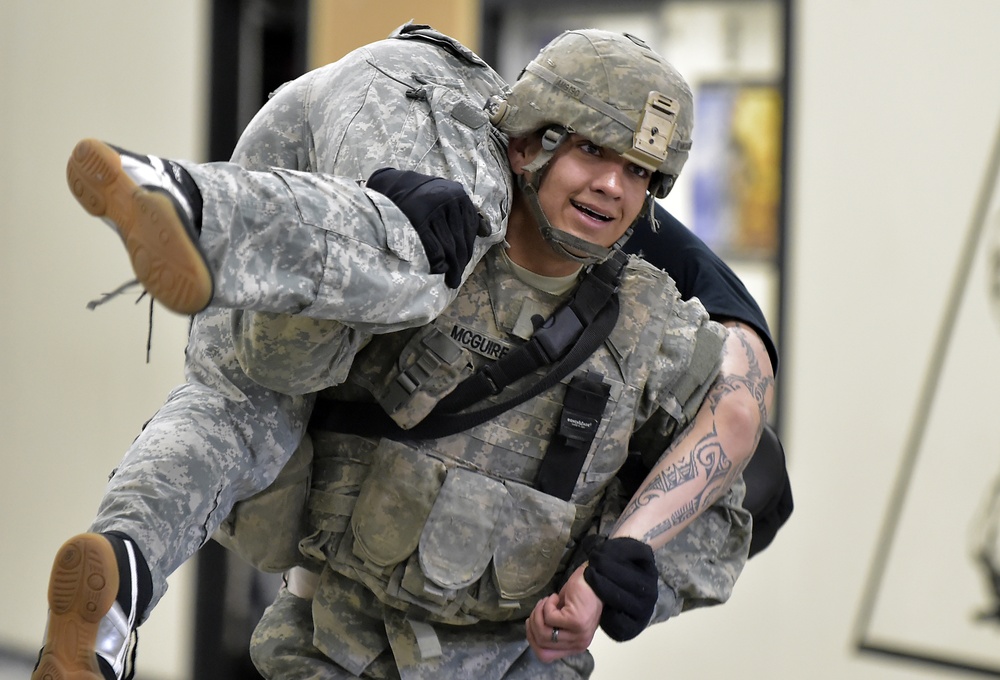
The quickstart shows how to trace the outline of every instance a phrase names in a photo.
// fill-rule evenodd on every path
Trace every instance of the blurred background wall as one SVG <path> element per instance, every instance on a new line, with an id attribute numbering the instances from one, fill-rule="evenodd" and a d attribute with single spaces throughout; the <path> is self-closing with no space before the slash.
<path id="1" fill-rule="evenodd" d="M 751 562 L 727 605 L 686 614 L 622 646 L 597 639 L 598 678 L 944 678 L 999 674 L 1000 629 L 988 622 L 973 626 L 975 598 L 990 603 L 963 553 L 970 523 L 966 500 L 982 497 L 1000 468 L 992 425 L 997 331 L 989 304 L 969 304 L 967 296 L 990 299 L 989 237 L 976 231 L 997 223 L 990 173 L 1000 116 L 999 57 L 995 45 L 1000 5 L 982 0 L 792 0 L 788 16 L 788 110 L 781 243 L 769 268 L 753 258 L 737 261 L 768 312 L 782 348 L 780 429 L 790 460 L 797 510 L 772 547 Z M 12 660 L 32 658 L 44 632 L 46 584 L 53 554 L 64 539 L 88 526 L 108 475 L 140 427 L 182 377 L 186 320 L 157 309 L 153 317 L 151 360 L 146 364 L 148 305 L 128 297 L 89 312 L 85 303 L 132 276 L 115 235 L 80 210 L 64 187 L 64 162 L 76 139 L 90 135 L 163 156 L 209 159 L 213 19 L 223 2 L 5 0 L 0 4 L 0 315 L 0 457 L 0 545 L 0 652 Z M 467 0 L 371 3 L 351 0 L 313 0 L 306 63 L 320 64 L 415 17 L 498 55 L 519 33 L 530 34 L 534 12 L 497 14 L 497 4 Z M 172 577 L 169 593 L 142 630 L 138 676 L 166 680 L 193 677 L 196 565 L 188 564 Z M 704 46 L 713 29 L 689 17 L 684 40 Z M 951 384 L 934 378 L 954 374 L 956 346 L 963 347 L 963 372 Z M 964 343 L 949 343 L 948 325 L 960 327 Z M 967 616 L 949 626 L 958 601 Z M 945 626 L 941 635 L 927 633 L 923 624 Z M 858 653 L 858 642 L 885 653 Z"/>

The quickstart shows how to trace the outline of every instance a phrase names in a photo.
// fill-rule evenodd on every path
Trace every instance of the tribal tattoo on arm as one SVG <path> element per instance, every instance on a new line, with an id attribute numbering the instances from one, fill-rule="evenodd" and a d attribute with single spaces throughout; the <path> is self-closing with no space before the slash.
<path id="1" fill-rule="evenodd" d="M 718 433 L 715 416 L 725 399 L 740 394 L 750 395 L 758 410 L 759 416 L 754 442 L 758 440 L 766 422 L 767 409 L 774 380 L 771 372 L 763 370 L 758 361 L 750 335 L 752 332 L 740 326 L 730 327 L 731 338 L 737 339 L 738 343 L 726 342 L 723 359 L 738 346 L 737 365 L 744 366 L 740 371 L 720 373 L 705 399 L 701 410 L 708 409 L 711 415 L 711 429 L 692 445 L 690 439 L 698 424 L 697 416 L 677 437 L 661 458 L 668 457 L 680 447 L 691 447 L 686 456 L 649 476 L 622 513 L 611 532 L 614 536 L 618 528 L 639 511 L 684 485 L 697 485 L 696 493 L 667 517 L 644 534 L 641 541 L 652 542 L 675 527 L 698 515 L 722 496 L 742 472 L 749 460 L 752 449 L 745 455 L 737 456 L 738 462 L 728 455 Z"/>

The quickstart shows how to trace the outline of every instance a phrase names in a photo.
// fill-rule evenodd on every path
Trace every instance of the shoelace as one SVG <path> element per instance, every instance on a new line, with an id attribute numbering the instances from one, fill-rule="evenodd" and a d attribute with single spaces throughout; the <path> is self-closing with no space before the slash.
<path id="1" fill-rule="evenodd" d="M 123 294 L 128 290 L 140 284 L 137 278 L 127 281 L 111 292 L 101 294 L 100 298 L 91 301 L 87 303 L 87 308 L 93 310 L 102 305 Z M 145 294 L 144 290 L 137 300 L 141 300 Z"/>
<path id="2" fill-rule="evenodd" d="M 127 281 L 111 292 L 101 294 L 101 297 L 87 303 L 87 308 L 93 310 L 102 305 L 120 296 L 130 289 L 140 285 L 138 278 Z M 150 296 L 149 303 L 148 325 L 146 354 L 146 364 L 150 362 L 153 325 L 153 316 L 154 300 Z M 136 299 L 135 303 L 137 304 L 147 295 L 147 291 L 143 290 Z"/>

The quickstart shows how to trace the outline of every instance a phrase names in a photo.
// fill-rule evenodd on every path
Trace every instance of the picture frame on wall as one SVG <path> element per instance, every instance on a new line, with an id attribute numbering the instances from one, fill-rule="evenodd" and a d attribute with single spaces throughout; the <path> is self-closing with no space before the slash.
<path id="1" fill-rule="evenodd" d="M 861 600 L 856 623 L 856 648 L 861 652 L 1000 678 L 1000 426 L 996 423 L 996 401 L 983 398 L 969 386 L 1000 378 L 1000 125 L 958 263 L 954 264 L 954 279 L 913 417 L 910 431 Z M 955 432 L 961 432 L 963 445 L 955 445 Z"/>
<path id="2" fill-rule="evenodd" d="M 692 212 L 691 228 L 716 252 L 724 257 L 747 259 L 772 259 L 777 257 L 782 183 L 781 171 L 783 96 L 780 86 L 774 83 L 736 80 L 699 81 L 695 89 L 695 110 L 694 143 L 699 152 L 691 160 Z"/>

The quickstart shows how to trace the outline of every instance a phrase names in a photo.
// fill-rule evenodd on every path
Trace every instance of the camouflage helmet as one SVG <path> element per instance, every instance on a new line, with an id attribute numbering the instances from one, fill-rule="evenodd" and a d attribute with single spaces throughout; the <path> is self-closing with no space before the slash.
<path id="1" fill-rule="evenodd" d="M 649 190 L 659 197 L 666 195 L 687 159 L 693 124 L 693 102 L 690 88 L 678 71 L 640 39 L 630 35 L 595 29 L 566 31 L 549 43 L 525 68 L 505 99 L 494 99 L 490 105 L 493 123 L 510 136 L 521 137 L 554 125 L 576 132 L 598 145 L 614 150 L 638 165 L 658 173 Z"/>

